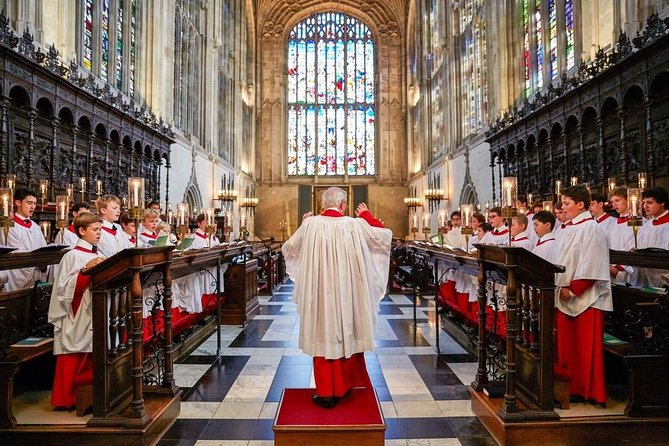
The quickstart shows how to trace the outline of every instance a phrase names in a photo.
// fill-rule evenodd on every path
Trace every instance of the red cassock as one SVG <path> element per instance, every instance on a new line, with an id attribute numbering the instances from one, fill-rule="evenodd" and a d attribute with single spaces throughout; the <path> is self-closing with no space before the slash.
<path id="1" fill-rule="evenodd" d="M 81 353 L 70 353 L 57 355 L 55 369 L 54 382 L 51 399 L 51 405 L 57 407 L 71 407 L 76 405 L 76 390 L 79 385 L 88 384 L 92 383 L 93 368 L 91 352 L 83 352 Z M 73 315 L 76 315 L 82 300 L 83 293 L 90 282 L 90 276 L 78 274 L 72 302 Z M 83 250 L 85 248 L 77 247 L 74 249 Z"/>
<path id="2" fill-rule="evenodd" d="M 325 357 L 313 357 L 314 375 L 317 395 L 323 397 L 342 397 L 351 389 L 355 387 L 362 387 L 371 388 L 371 382 L 367 371 L 363 352 L 354 354 L 348 358 L 343 357 L 338 359 L 325 359 Z M 370 212 L 366 211 L 359 215 L 359 216 L 367 221 L 371 226 L 380 227 L 384 227 L 381 221 L 373 217 Z M 341 217 L 344 215 L 335 210 L 326 210 L 320 215 L 331 217 Z"/>
<path id="3" fill-rule="evenodd" d="M 580 396 L 587 400 L 593 400 L 598 403 L 606 403 L 606 395 L 603 344 L 604 320 L 604 312 L 599 309 L 591 307 L 575 317 L 570 316 L 560 311 L 556 311 L 557 345 L 557 365 L 559 370 L 565 371 L 570 377 L 570 394 Z M 594 284 L 594 280 L 581 279 L 572 281 L 569 288 L 574 295 L 579 296 Z"/>

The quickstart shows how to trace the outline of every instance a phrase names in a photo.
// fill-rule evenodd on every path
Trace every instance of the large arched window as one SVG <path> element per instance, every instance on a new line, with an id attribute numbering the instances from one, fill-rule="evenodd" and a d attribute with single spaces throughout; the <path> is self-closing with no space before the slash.
<path id="1" fill-rule="evenodd" d="M 287 93 L 288 115 L 288 154 L 288 175 L 373 175 L 375 171 L 375 123 L 376 117 L 375 98 L 374 43 L 369 28 L 355 18 L 339 12 L 326 12 L 313 15 L 299 23 L 292 29 L 288 43 L 288 89 Z"/>

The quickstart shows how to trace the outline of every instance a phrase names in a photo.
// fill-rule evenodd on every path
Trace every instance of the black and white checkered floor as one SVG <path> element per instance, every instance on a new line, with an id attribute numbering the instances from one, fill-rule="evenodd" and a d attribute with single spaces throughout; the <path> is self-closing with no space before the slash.
<path id="1" fill-rule="evenodd" d="M 291 298 L 293 284 L 283 284 L 271 297 L 261 298 L 261 312 L 246 327 L 222 326 L 222 356 L 216 357 L 216 337 L 215 333 L 187 358 L 175 366 L 176 382 L 184 391 L 180 417 L 159 442 L 159 446 L 264 446 L 273 444 L 272 426 L 282 389 L 313 387 L 312 360 L 297 348 L 299 325 L 299 318 Z M 466 385 L 471 382 L 476 370 L 475 359 L 444 332 L 440 333 L 441 357 L 436 354 L 434 312 L 431 303 L 423 302 L 418 312 L 418 327 L 414 330 L 411 300 L 403 295 L 387 295 L 381 303 L 376 330 L 376 350 L 365 355 L 368 371 L 380 400 L 387 425 L 386 445 L 398 446 L 427 445 L 495 445 L 494 441 L 472 412 Z"/>

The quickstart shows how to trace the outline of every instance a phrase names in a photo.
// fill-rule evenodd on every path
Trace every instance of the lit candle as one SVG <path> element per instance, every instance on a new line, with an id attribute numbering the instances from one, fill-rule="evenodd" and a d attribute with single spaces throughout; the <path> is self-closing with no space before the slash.
<path id="1" fill-rule="evenodd" d="M 59 204 L 58 217 L 59 220 L 66 220 L 66 203 L 61 201 Z"/>
<path id="2" fill-rule="evenodd" d="M 226 214 L 226 225 L 230 227 L 232 226 L 232 215 L 230 211 L 227 211 Z"/>
<path id="3" fill-rule="evenodd" d="M 556 195 L 557 195 L 559 199 L 559 197 L 561 193 L 561 180 L 556 180 L 555 185 Z"/>
<path id="4" fill-rule="evenodd" d="M 48 244 L 49 240 L 51 223 L 48 221 L 42 221 L 44 222 L 40 222 L 40 227 L 42 231 L 42 233 Z"/>
<path id="5" fill-rule="evenodd" d="M 528 208 L 530 208 L 531 209 L 533 201 L 533 195 L 532 193 L 528 193 L 527 196 L 527 202 Z"/>
<path id="6" fill-rule="evenodd" d="M 425 213 L 424 215 L 423 213 L 423 226 L 424 228 L 428 228 L 430 225 L 430 220 L 431 216 L 429 213 Z"/>
<path id="7" fill-rule="evenodd" d="M 645 172 L 639 172 L 638 175 L 639 188 L 644 189 L 646 188 L 647 181 L 647 177 Z"/>
<path id="8" fill-rule="evenodd" d="M 470 227 L 470 219 L 472 211 L 472 206 L 470 205 L 466 205 L 464 206 L 463 207 L 463 226 L 466 227 Z"/>
<path id="9" fill-rule="evenodd" d="M 446 216 L 446 211 L 444 210 L 440 210 L 438 215 L 439 227 L 443 227 L 445 226 Z"/>
<path id="10" fill-rule="evenodd" d="M 3 217 L 9 217 L 9 197 L 7 194 L 3 194 L 2 196 L 3 204 Z"/>
<path id="11" fill-rule="evenodd" d="M 245 213 L 241 213 L 241 227 L 246 227 L 246 217 Z"/>
<path id="12" fill-rule="evenodd" d="M 415 214 L 412 214 L 412 228 L 417 228 L 417 223 L 418 219 L 417 218 L 417 214 L 413 213 Z"/>
<path id="13" fill-rule="evenodd" d="M 66 194 L 69 202 L 73 200 L 73 192 L 74 188 L 72 184 L 68 184 L 67 188 L 66 189 Z"/>
<path id="14" fill-rule="evenodd" d="M 139 202 L 139 184 L 137 181 L 133 182 L 133 203 L 131 203 L 133 207 L 140 207 Z"/>
<path id="15" fill-rule="evenodd" d="M 578 178 L 576 176 L 572 176 L 574 177 L 571 177 L 571 186 L 576 186 L 578 183 Z"/>
<path id="16" fill-rule="evenodd" d="M 173 225 L 174 223 L 174 213 L 172 209 L 168 209 L 167 214 L 167 222 L 169 225 Z"/>
<path id="17" fill-rule="evenodd" d="M 13 174 L 7 176 L 7 186 L 10 190 L 14 191 L 15 187 L 15 175 Z"/>
<path id="18" fill-rule="evenodd" d="M 637 197 L 636 195 L 632 195 L 631 200 L 631 209 L 632 215 L 633 217 L 637 217 Z"/>
<path id="19" fill-rule="evenodd" d="M 84 192 L 86 188 L 86 178 L 84 177 L 80 177 L 80 188 L 82 192 Z"/>
<path id="20" fill-rule="evenodd" d="M 96 194 L 98 195 L 102 195 L 102 180 L 98 179 L 97 181 L 96 179 Z"/>
<path id="21" fill-rule="evenodd" d="M 42 181 L 40 183 L 40 192 L 42 197 L 45 197 L 47 193 L 47 186 L 46 182 Z"/>

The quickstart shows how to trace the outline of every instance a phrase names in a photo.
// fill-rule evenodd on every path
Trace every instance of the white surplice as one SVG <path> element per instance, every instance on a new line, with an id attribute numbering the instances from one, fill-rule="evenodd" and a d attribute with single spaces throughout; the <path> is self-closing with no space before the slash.
<path id="1" fill-rule="evenodd" d="M 15 212 L 15 220 L 14 226 L 9 228 L 8 237 L 4 244 L 11 247 L 18 248 L 15 252 L 29 252 L 47 245 L 46 241 L 38 224 L 30 219 L 29 228 L 21 224 L 27 218 Z M 41 281 L 46 280 L 47 274 L 34 267 L 22 268 L 7 270 L 6 275 L 7 282 L 2 291 L 13 291 L 32 287 L 36 281 Z M 21 223 L 15 221 L 20 219 Z M 0 233 L 5 237 L 1 230 Z"/>
<path id="2" fill-rule="evenodd" d="M 586 279 L 595 280 L 594 285 L 587 289 L 581 296 L 568 299 L 556 299 L 556 305 L 559 310 L 570 316 L 577 316 L 590 307 L 597 308 L 604 311 L 612 311 L 612 304 L 611 285 L 609 271 L 609 253 L 605 236 L 592 217 L 590 213 L 586 211 L 575 217 L 561 232 L 557 240 L 557 264 L 565 266 L 565 272 L 556 275 L 556 285 L 561 288 L 568 288 L 573 280 Z"/>
<path id="3" fill-rule="evenodd" d="M 648 224 L 644 224 L 638 231 L 638 249 L 653 248 L 659 248 L 669 250 L 669 211 L 666 211 L 656 218 L 650 220 Z M 636 286 L 643 286 L 660 287 L 669 284 L 669 271 L 660 269 L 642 268 L 637 267 L 632 282 Z"/>
<path id="4" fill-rule="evenodd" d="M 128 248 L 135 247 L 130 242 L 130 241 L 123 231 L 119 224 L 113 224 L 107 221 L 103 221 L 101 235 L 98 245 L 98 251 L 100 255 L 107 258 L 112 256 L 122 250 Z"/>
<path id="5" fill-rule="evenodd" d="M 530 240 L 528 231 L 526 230 L 512 237 L 511 245 L 513 246 L 520 247 L 524 248 L 529 251 L 532 251 L 533 247 L 532 241 Z"/>
<path id="6" fill-rule="evenodd" d="M 299 346 L 306 354 L 331 359 L 348 358 L 357 353 L 373 350 L 375 320 L 380 300 L 384 297 L 387 283 L 392 233 L 389 229 L 372 227 L 362 218 L 315 216 L 307 218 L 289 240 L 283 244 L 282 250 L 286 263 L 286 270 L 295 283 L 293 296 L 300 318 Z"/>
<path id="7" fill-rule="evenodd" d="M 61 260 L 57 274 L 54 279 L 48 315 L 48 322 L 54 325 L 54 355 L 62 354 L 92 351 L 92 310 L 91 293 L 88 286 L 84 291 L 76 316 L 73 314 L 72 303 L 78 276 L 82 268 L 91 260 L 96 258 L 99 254 L 81 251 L 75 248 L 64 255 Z M 80 238 L 77 245 L 90 251 L 92 245 Z"/>
<path id="8" fill-rule="evenodd" d="M 539 238 L 536 245 L 532 250 L 533 253 L 542 258 L 552 263 L 557 263 L 557 246 L 556 239 L 553 233 L 551 232 Z"/>

